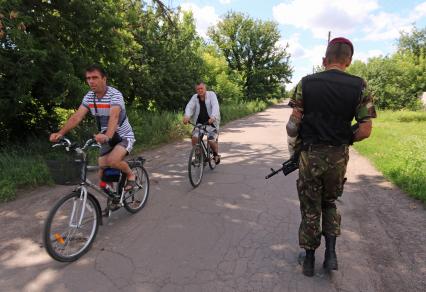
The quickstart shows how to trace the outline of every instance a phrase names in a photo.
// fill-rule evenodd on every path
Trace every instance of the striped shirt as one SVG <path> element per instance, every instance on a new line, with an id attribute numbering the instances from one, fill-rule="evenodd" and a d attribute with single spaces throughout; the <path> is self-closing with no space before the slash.
<path id="1" fill-rule="evenodd" d="M 116 89 L 110 86 L 107 86 L 107 90 L 105 94 L 102 98 L 97 98 L 93 91 L 89 91 L 84 97 L 81 105 L 90 110 L 91 114 L 96 117 L 96 112 L 94 104 L 94 98 L 96 98 L 96 102 L 97 114 L 99 118 L 101 126 L 101 130 L 106 130 L 108 126 L 109 117 L 110 113 L 110 108 L 114 106 L 119 106 L 121 109 L 119 117 L 117 133 L 119 134 L 121 138 L 135 139 L 133 131 L 126 114 L 124 99 L 122 93 Z"/>

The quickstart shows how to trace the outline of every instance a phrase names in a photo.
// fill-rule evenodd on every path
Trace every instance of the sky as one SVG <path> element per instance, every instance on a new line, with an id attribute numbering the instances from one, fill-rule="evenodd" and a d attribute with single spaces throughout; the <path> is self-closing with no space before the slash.
<path id="1" fill-rule="evenodd" d="M 389 55 L 396 51 L 397 40 L 401 31 L 409 32 L 414 24 L 419 28 L 426 28 L 426 0 L 403 0 L 380 0 L 276 0 L 165 0 L 164 3 L 174 8 L 181 6 L 183 10 L 193 10 L 198 33 L 206 39 L 207 28 L 216 24 L 227 11 L 243 12 L 255 19 L 276 21 L 281 34 L 280 45 L 284 47 L 288 44 L 288 50 L 291 54 L 290 61 L 294 71 L 292 81 L 293 85 L 302 77 L 312 72 L 314 66 L 321 65 L 325 51 L 328 37 L 328 32 L 331 31 L 331 38 L 341 36 L 349 38 L 354 44 L 355 50 L 353 59 L 365 61 L 372 57 Z"/>

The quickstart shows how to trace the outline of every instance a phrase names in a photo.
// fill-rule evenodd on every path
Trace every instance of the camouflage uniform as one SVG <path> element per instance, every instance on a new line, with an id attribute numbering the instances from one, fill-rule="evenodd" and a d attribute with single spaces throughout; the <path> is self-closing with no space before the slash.
<path id="1" fill-rule="evenodd" d="M 299 165 L 299 177 L 297 184 L 302 219 L 299 230 L 299 244 L 301 248 L 311 250 L 319 247 L 322 233 L 336 236 L 340 236 L 340 229 L 341 217 L 336 207 L 335 200 L 342 194 L 347 164 L 349 159 L 349 145 L 334 146 L 330 145 L 311 145 L 304 149 L 300 152 Z M 377 117 L 371 96 L 364 86 L 362 97 L 356 111 L 355 119 L 359 122 L 367 121 L 371 118 Z M 303 113 L 303 107 L 302 84 L 299 82 L 296 93 L 292 98 L 289 105 L 297 109 Z M 303 142 L 298 138 L 292 147 L 300 148 Z M 322 218 L 322 229 L 320 224 Z"/>

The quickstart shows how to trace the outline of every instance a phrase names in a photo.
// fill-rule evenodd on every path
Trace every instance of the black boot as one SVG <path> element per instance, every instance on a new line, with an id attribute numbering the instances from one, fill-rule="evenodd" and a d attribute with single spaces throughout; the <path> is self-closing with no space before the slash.
<path id="1" fill-rule="evenodd" d="M 325 235 L 326 248 L 325 253 L 323 266 L 325 270 L 331 271 L 332 270 L 338 270 L 338 265 L 337 258 L 335 250 L 336 240 L 336 236 L 332 235 Z"/>
<path id="2" fill-rule="evenodd" d="M 305 258 L 303 262 L 303 274 L 306 276 L 311 277 L 314 275 L 315 257 L 315 250 L 306 250 L 306 254 Z"/>

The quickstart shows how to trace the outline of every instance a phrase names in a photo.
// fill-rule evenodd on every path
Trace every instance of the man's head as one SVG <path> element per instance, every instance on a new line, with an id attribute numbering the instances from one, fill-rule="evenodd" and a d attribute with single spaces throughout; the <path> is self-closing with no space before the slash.
<path id="1" fill-rule="evenodd" d="M 204 82 L 198 82 L 196 86 L 196 91 L 199 96 L 203 98 L 205 98 L 206 92 L 206 86 Z"/>
<path id="2" fill-rule="evenodd" d="M 327 47 L 326 53 L 323 59 L 323 64 L 326 68 L 331 65 L 339 65 L 344 68 L 348 67 L 351 63 L 354 50 L 353 45 L 350 40 L 342 37 L 338 37 L 330 41 Z"/>
<path id="3" fill-rule="evenodd" d="M 98 65 L 92 65 L 86 69 L 85 75 L 86 81 L 91 89 L 92 90 L 96 93 L 103 93 L 105 90 L 107 81 L 107 77 L 105 72 L 103 68 Z"/>

